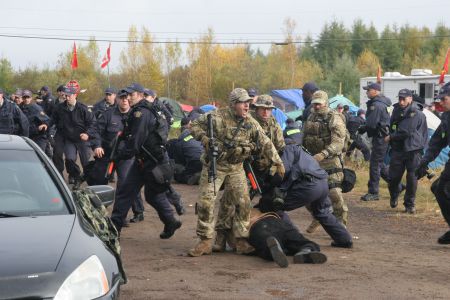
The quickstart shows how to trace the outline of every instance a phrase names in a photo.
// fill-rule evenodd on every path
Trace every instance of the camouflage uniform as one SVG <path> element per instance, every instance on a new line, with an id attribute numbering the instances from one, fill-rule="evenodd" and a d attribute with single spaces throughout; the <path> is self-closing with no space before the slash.
<path id="1" fill-rule="evenodd" d="M 267 122 L 261 118 L 254 111 L 250 113 L 254 119 L 259 123 L 266 135 L 274 145 L 278 152 L 285 148 L 285 143 L 282 130 L 276 119 L 271 115 Z M 216 231 L 229 231 L 232 227 L 232 220 L 234 213 L 234 206 L 231 200 L 231 191 L 225 189 L 225 190 L 220 200 L 220 204 L 216 226 L 215 227 Z M 272 164 L 272 157 L 268 157 L 263 153 L 259 153 L 255 156 L 258 156 L 257 160 L 253 163 L 255 170 L 262 171 L 269 169 Z M 268 95 L 259 95 L 257 101 L 253 105 L 256 107 L 274 108 L 272 97 Z"/>
<path id="2" fill-rule="evenodd" d="M 326 93 L 322 91 L 317 91 L 313 96 L 313 103 L 324 103 L 327 105 L 318 111 L 312 110 L 304 126 L 303 146 L 316 158 L 321 157 L 319 163 L 322 168 L 326 170 L 329 175 L 328 180 L 330 189 L 329 196 L 333 204 L 334 216 L 346 226 L 348 219 L 348 209 L 344 201 L 340 185 L 343 179 L 342 167 L 342 157 L 346 136 L 346 128 L 342 114 L 332 110 L 328 107 L 328 97 Z"/>
<path id="3" fill-rule="evenodd" d="M 197 204 L 198 212 L 197 235 L 203 240 L 213 239 L 214 233 L 214 206 L 215 202 L 214 187 L 218 190 L 223 183 L 230 196 L 230 200 L 233 205 L 233 211 L 232 230 L 237 238 L 243 238 L 248 237 L 249 221 L 251 204 L 247 187 L 247 183 L 242 162 L 256 151 L 260 151 L 270 158 L 273 166 L 282 166 L 282 162 L 276 150 L 271 142 L 265 135 L 259 124 L 250 116 L 243 118 L 236 117 L 234 110 L 230 107 L 211 112 L 213 118 L 214 136 L 216 137 L 219 154 L 217 158 L 217 174 L 215 182 L 208 183 L 208 171 L 207 152 L 202 155 L 203 167 L 200 180 L 200 194 Z M 192 122 L 191 133 L 194 138 L 201 141 L 206 146 L 208 142 L 207 131 L 207 114 Z M 236 88 L 230 95 L 231 106 L 238 102 L 248 102 L 250 98 L 244 89 Z"/>

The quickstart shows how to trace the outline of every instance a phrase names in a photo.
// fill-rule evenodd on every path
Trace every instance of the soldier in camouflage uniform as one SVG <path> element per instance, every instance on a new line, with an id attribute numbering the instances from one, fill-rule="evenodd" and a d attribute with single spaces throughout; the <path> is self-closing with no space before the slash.
<path id="1" fill-rule="evenodd" d="M 303 145 L 314 157 L 318 161 L 320 165 L 329 175 L 328 179 L 329 187 L 329 196 L 332 202 L 334 213 L 337 219 L 345 225 L 347 225 L 347 220 L 348 209 L 344 201 L 340 185 L 343 179 L 342 164 L 342 157 L 346 136 L 346 126 L 342 114 L 330 109 L 328 105 L 328 96 L 326 92 L 322 91 L 316 91 L 313 95 L 312 103 L 313 107 L 309 116 L 304 126 L 304 132 Z M 314 220 L 306 231 L 312 233 L 319 226 L 318 222 Z"/>
<path id="2" fill-rule="evenodd" d="M 285 146 L 282 129 L 272 115 L 272 109 L 275 108 L 272 97 L 268 95 L 260 95 L 252 106 L 254 106 L 255 110 L 251 112 L 251 116 L 260 124 L 266 135 L 274 145 L 276 150 L 279 152 L 283 150 Z M 226 240 L 231 241 L 229 236 L 231 232 L 234 212 L 234 206 L 229 192 L 226 188 L 220 201 L 218 216 L 215 228 L 217 233 L 215 242 L 213 248 L 213 252 L 221 252 L 225 251 L 226 245 Z M 253 165 L 256 172 L 259 173 L 266 173 L 272 165 L 272 157 L 265 156 L 264 153 L 258 153 L 258 159 L 254 161 Z"/>
<path id="3" fill-rule="evenodd" d="M 249 103 L 251 99 L 245 89 L 237 88 L 229 94 L 230 107 L 211 112 L 213 121 L 214 133 L 219 151 L 217 159 L 217 172 L 215 182 L 208 183 L 208 171 L 209 163 L 207 159 L 209 140 L 207 133 L 207 115 L 202 115 L 196 120 L 192 122 L 191 131 L 192 136 L 203 143 L 207 152 L 202 156 L 203 166 L 200 182 L 200 193 L 198 203 L 198 220 L 196 233 L 200 239 L 199 243 L 187 253 L 191 256 L 199 256 L 212 253 L 212 240 L 214 233 L 214 225 L 215 221 L 214 212 L 215 200 L 214 189 L 220 187 L 224 182 L 225 188 L 229 192 L 234 208 L 233 223 L 232 230 L 236 238 L 236 252 L 241 253 L 246 253 L 253 249 L 247 242 L 249 226 L 251 204 L 247 187 L 247 183 L 242 162 L 255 152 L 260 151 L 270 158 L 273 166 L 272 172 L 284 177 L 284 166 L 275 148 L 260 126 L 249 114 Z"/>

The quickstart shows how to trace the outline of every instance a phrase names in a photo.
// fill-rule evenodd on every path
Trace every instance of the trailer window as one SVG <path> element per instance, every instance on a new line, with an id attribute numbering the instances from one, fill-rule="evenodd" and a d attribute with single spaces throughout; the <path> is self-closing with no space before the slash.
<path id="1" fill-rule="evenodd" d="M 419 86 L 419 96 L 425 99 L 433 98 L 434 94 L 434 84 L 432 83 L 420 83 Z"/>

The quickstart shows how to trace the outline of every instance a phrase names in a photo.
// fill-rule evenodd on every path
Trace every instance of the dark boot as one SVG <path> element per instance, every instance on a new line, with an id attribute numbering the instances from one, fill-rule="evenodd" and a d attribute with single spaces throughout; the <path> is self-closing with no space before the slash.
<path id="1" fill-rule="evenodd" d="M 327 261 L 327 257 L 322 253 L 317 251 L 313 251 L 308 247 L 301 249 L 301 251 L 295 254 L 294 257 L 294 263 L 297 264 L 302 264 L 306 263 L 315 264 L 321 264 L 326 262 Z"/>
<path id="2" fill-rule="evenodd" d="M 438 239 L 438 243 L 441 244 L 450 244 L 450 231 L 448 231 L 440 237 Z"/>
<path id="3" fill-rule="evenodd" d="M 278 241 L 275 237 L 271 236 L 266 239 L 266 243 L 270 250 L 273 259 L 281 268 L 285 268 L 288 267 L 288 262 L 287 258 L 280 245 Z"/>
<path id="4" fill-rule="evenodd" d="M 332 247 L 343 248 L 352 248 L 353 246 L 353 242 L 351 241 L 342 243 L 338 243 L 333 241 L 331 244 Z"/>
<path id="5" fill-rule="evenodd" d="M 133 218 L 130 219 L 130 223 L 136 223 L 140 222 L 144 220 L 144 214 L 142 213 L 138 213 L 134 214 Z"/>
<path id="6" fill-rule="evenodd" d="M 171 237 L 172 237 L 176 230 L 180 228 L 182 224 L 179 220 L 175 220 L 175 221 L 169 223 L 164 226 L 164 229 L 162 233 L 161 231 L 160 238 L 163 239 L 168 239 Z"/>
<path id="7" fill-rule="evenodd" d="M 376 194 L 367 193 L 367 194 L 361 197 L 360 200 L 365 201 L 377 201 L 379 200 L 379 196 L 380 195 Z"/>

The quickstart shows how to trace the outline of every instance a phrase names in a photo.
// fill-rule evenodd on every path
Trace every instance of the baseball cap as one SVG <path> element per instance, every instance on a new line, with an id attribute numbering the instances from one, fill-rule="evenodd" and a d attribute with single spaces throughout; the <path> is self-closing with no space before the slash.
<path id="1" fill-rule="evenodd" d="M 408 89 L 401 89 L 398 93 L 398 97 L 403 97 L 403 98 L 407 97 L 411 97 L 413 96 L 412 92 Z"/>
<path id="2" fill-rule="evenodd" d="M 254 97 L 259 94 L 258 93 L 258 92 L 256 88 L 249 88 L 248 90 L 248 94 L 250 97 Z"/>
<path id="3" fill-rule="evenodd" d="M 188 117 L 183 117 L 181 120 L 180 124 L 182 125 L 180 126 L 186 126 L 184 125 L 190 124 L 188 123 L 192 120 Z"/>
<path id="4" fill-rule="evenodd" d="M 357 115 L 365 114 L 366 113 L 364 109 L 360 109 L 357 111 Z"/>
<path id="5" fill-rule="evenodd" d="M 126 88 L 133 91 L 132 92 L 144 93 L 144 87 L 138 83 L 133 83 Z"/>
<path id="6" fill-rule="evenodd" d="M 112 87 L 109 87 L 105 89 L 104 93 L 107 94 L 115 94 L 117 93 L 116 89 Z"/>
<path id="7" fill-rule="evenodd" d="M 328 96 L 326 92 L 324 91 L 319 90 L 313 93 L 315 94 L 312 95 L 312 99 L 311 103 L 314 104 L 327 104 L 328 102 Z"/>
<path id="8" fill-rule="evenodd" d="M 153 90 L 149 89 L 144 89 L 144 95 L 155 97 L 155 92 Z"/>
<path id="9" fill-rule="evenodd" d="M 133 91 L 127 88 L 124 88 L 120 90 L 118 94 L 119 97 L 127 96 L 129 94 L 133 92 Z"/>
<path id="10" fill-rule="evenodd" d="M 450 82 L 446 83 L 444 86 L 443 85 L 440 89 L 437 96 L 436 95 L 436 99 L 440 99 L 444 97 L 445 96 L 450 95 Z"/>
<path id="11" fill-rule="evenodd" d="M 229 95 L 229 101 L 232 102 L 247 102 L 253 99 L 251 98 L 246 90 L 242 88 L 235 88 L 234 91 L 233 89 Z"/>
<path id="12" fill-rule="evenodd" d="M 65 94 L 70 95 L 76 94 L 76 89 L 72 87 L 65 86 L 63 90 L 61 91 Z"/>
<path id="13" fill-rule="evenodd" d="M 308 82 L 303 85 L 302 89 L 303 91 L 305 90 L 309 91 L 314 92 L 318 91 L 319 89 L 315 82 L 311 82 L 313 81 L 309 82 Z"/>
<path id="14" fill-rule="evenodd" d="M 293 120 L 295 119 L 289 118 L 286 120 L 286 124 L 292 124 L 296 121 Z"/>
<path id="15" fill-rule="evenodd" d="M 40 90 L 41 91 L 49 92 L 50 90 L 51 89 L 47 86 L 42 86 Z"/>
<path id="16" fill-rule="evenodd" d="M 22 97 L 32 97 L 32 92 L 29 90 L 23 90 L 22 93 Z"/>
<path id="17" fill-rule="evenodd" d="M 381 91 L 381 87 L 380 84 L 376 83 L 372 83 L 362 88 L 365 90 L 368 90 L 373 89 L 379 91 Z"/>
<path id="18" fill-rule="evenodd" d="M 62 92 L 64 89 L 65 85 L 59 85 L 57 89 L 57 92 Z"/>
<path id="19" fill-rule="evenodd" d="M 269 95 L 260 95 L 259 97 L 258 95 L 257 101 L 252 105 L 256 107 L 274 108 L 276 107 L 273 104 L 273 98 Z"/>

